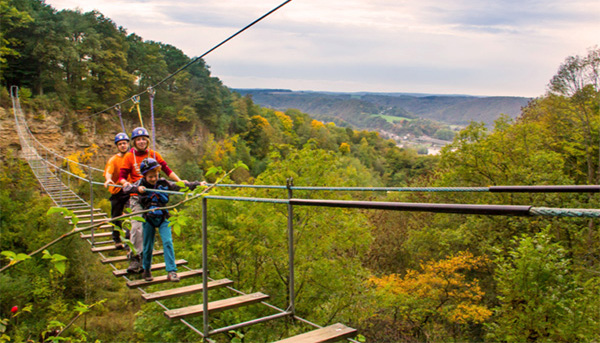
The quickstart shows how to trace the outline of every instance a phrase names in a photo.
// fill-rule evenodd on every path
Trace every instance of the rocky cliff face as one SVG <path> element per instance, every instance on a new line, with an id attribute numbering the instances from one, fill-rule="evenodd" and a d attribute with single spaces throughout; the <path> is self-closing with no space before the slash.
<path id="1" fill-rule="evenodd" d="M 98 124 L 87 122 L 79 127 L 75 125 L 64 125 L 65 122 L 70 122 L 66 115 L 56 112 L 49 113 L 45 111 L 35 113 L 25 112 L 27 124 L 34 136 L 41 144 L 63 156 L 67 156 L 96 144 L 98 148 L 96 154 L 92 157 L 91 165 L 102 170 L 109 158 L 114 155 L 117 151 L 113 143 L 114 135 L 122 130 L 118 120 L 107 115 L 99 120 L 105 124 Z M 210 133 L 205 130 L 200 130 L 196 137 L 190 137 L 188 132 L 175 130 L 167 125 L 158 125 L 156 149 L 164 156 L 176 154 L 183 147 L 195 142 L 197 143 Z M 21 144 L 16 129 L 12 108 L 0 107 L 0 158 L 5 155 L 8 148 L 16 152 L 21 151 Z M 136 123 L 126 123 L 126 127 L 134 127 Z M 42 155 L 44 151 L 39 151 Z"/>
<path id="2" fill-rule="evenodd" d="M 63 115 L 56 112 L 50 113 L 43 111 L 35 114 L 26 112 L 25 114 L 29 128 L 37 140 L 46 147 L 63 156 L 66 156 L 89 147 L 94 143 L 99 147 L 98 152 L 93 160 L 91 165 L 102 168 L 106 159 L 114 154 L 114 145 L 111 144 L 113 134 L 98 134 L 93 130 L 80 134 L 75 133 L 68 127 L 60 127 L 63 120 Z M 4 108 L 0 107 L 0 150 L 10 149 L 18 152 L 21 148 L 21 144 L 16 130 L 16 126 L 12 108 Z M 44 154 L 45 152 L 38 149 L 39 154 Z"/>

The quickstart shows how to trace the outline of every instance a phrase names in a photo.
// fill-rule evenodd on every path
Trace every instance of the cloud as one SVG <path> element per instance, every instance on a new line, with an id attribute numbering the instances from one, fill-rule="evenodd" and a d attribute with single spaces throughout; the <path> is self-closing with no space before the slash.
<path id="1" fill-rule="evenodd" d="M 214 75 L 220 77 L 229 87 L 256 87 L 281 88 L 296 85 L 302 89 L 343 90 L 367 91 L 371 90 L 464 93 L 467 89 L 477 94 L 539 96 L 544 92 L 546 84 L 567 56 L 585 53 L 587 48 L 598 43 L 600 28 L 600 2 L 596 0 L 456 0 L 452 1 L 432 0 L 295 0 L 205 58 Z M 74 8 L 79 5 L 85 12 L 96 8 L 120 25 L 148 40 L 161 41 L 178 47 L 191 57 L 200 55 L 241 28 L 280 4 L 283 0 L 244 1 L 238 0 L 209 1 L 205 0 L 89 0 L 82 2 L 74 0 L 46 0 L 49 4 L 59 8 Z"/>

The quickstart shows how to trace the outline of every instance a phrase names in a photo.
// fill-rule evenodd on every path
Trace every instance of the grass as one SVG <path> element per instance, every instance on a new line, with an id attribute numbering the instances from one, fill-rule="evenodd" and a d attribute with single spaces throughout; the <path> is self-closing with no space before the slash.
<path id="1" fill-rule="evenodd" d="M 372 114 L 375 116 L 378 116 L 393 124 L 394 123 L 403 120 L 411 121 L 412 119 L 403 117 L 384 115 L 376 115 Z"/>

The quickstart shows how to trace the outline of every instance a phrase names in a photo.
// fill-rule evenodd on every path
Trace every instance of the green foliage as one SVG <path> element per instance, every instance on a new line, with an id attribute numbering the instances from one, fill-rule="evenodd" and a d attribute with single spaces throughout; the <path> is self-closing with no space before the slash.
<path id="1" fill-rule="evenodd" d="M 47 250 L 43 250 L 43 259 L 50 259 L 50 262 L 54 264 L 55 268 L 62 274 L 64 275 L 65 274 L 66 266 L 66 262 L 67 258 L 65 256 L 58 254 L 50 254 Z"/>
<path id="2" fill-rule="evenodd" d="M 548 228 L 533 236 L 522 236 L 511 241 L 516 246 L 505 256 L 499 257 L 496 262 L 498 267 L 495 277 L 498 287 L 499 299 L 501 304 L 496 310 L 496 319 L 490 326 L 490 338 L 494 340 L 511 341 L 539 341 L 558 342 L 591 341 L 597 340 L 600 336 L 597 330 L 600 320 L 596 305 L 600 300 L 600 278 L 596 276 L 586 281 L 580 271 L 574 270 L 574 266 L 565 249 L 558 242 L 553 242 Z"/>

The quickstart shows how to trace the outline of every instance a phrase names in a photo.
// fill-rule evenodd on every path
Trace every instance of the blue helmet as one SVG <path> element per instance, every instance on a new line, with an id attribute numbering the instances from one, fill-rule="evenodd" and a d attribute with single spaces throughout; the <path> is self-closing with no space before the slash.
<path id="1" fill-rule="evenodd" d="M 144 175 L 148 172 L 160 166 L 160 165 L 155 159 L 151 158 L 146 158 L 141 162 L 140 167 L 140 171 L 142 175 Z"/>
<path id="2" fill-rule="evenodd" d="M 129 141 L 130 140 L 126 133 L 121 132 L 116 135 L 114 139 L 114 143 L 116 144 L 120 141 L 127 140 L 125 141 Z"/>
<path id="3" fill-rule="evenodd" d="M 149 134 L 147 130 L 145 128 L 141 127 L 138 127 L 133 130 L 131 138 L 132 140 L 138 137 L 143 136 L 148 137 L 149 139 Z"/>

